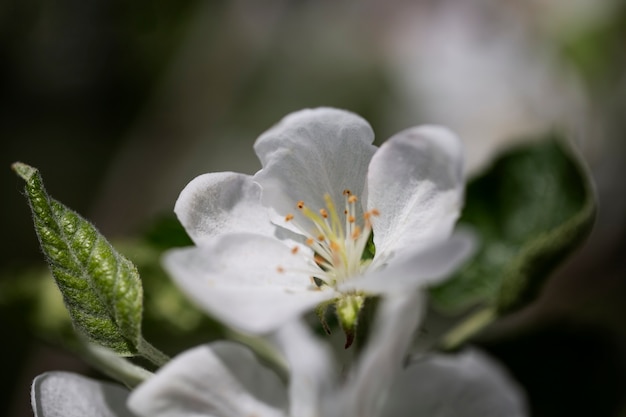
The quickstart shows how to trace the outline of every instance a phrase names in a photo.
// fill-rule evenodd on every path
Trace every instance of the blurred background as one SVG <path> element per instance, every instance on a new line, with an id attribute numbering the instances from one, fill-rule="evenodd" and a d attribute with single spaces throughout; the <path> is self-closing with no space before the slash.
<path id="1" fill-rule="evenodd" d="M 81 1 L 7 0 L 0 5 L 0 188 L 2 198 L 0 256 L 0 322 L 2 334 L 0 413 L 13 417 L 30 416 L 29 389 L 33 376 L 50 369 L 85 371 L 85 363 L 31 334 L 24 305 L 17 307 L 10 293 L 30 270 L 37 271 L 44 264 L 23 192 L 23 183 L 9 168 L 17 160 L 39 167 L 50 194 L 92 221 L 111 240 L 140 235 L 154 218 L 171 213 L 178 194 L 191 178 L 204 172 L 225 170 L 252 173 L 261 168 L 251 148 L 257 136 L 291 111 L 323 105 L 344 108 L 360 114 L 372 124 L 379 143 L 402 129 L 425 122 L 448 125 L 463 138 L 468 156 L 466 177 L 480 173 L 502 149 L 554 130 L 565 133 L 587 161 L 596 184 L 601 207 L 596 227 L 586 245 L 561 268 L 534 305 L 496 325 L 494 330 L 475 341 L 503 362 L 526 390 L 533 416 L 626 416 L 626 134 L 626 2 L 619 0 L 457 0 L 386 1 L 240 0 L 202 2 L 197 0 Z"/>

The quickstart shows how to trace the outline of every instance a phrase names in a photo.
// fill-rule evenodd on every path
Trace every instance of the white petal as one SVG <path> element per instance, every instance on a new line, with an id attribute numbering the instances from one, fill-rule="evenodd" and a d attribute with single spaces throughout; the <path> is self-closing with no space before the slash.
<path id="1" fill-rule="evenodd" d="M 323 301 L 334 297 L 335 293 L 330 288 L 324 291 L 313 289 L 308 273 L 302 271 L 310 267 L 305 256 L 298 253 L 294 255 L 289 247 L 275 239 L 257 235 L 232 234 L 221 236 L 206 242 L 200 247 L 173 250 L 166 253 L 163 262 L 166 269 L 181 289 L 201 308 L 228 324 L 246 332 L 265 333 L 298 316 Z"/>
<path id="2" fill-rule="evenodd" d="M 396 294 L 435 284 L 447 278 L 467 260 L 476 248 L 476 235 L 467 229 L 459 229 L 448 239 L 442 242 L 436 242 L 430 247 L 420 250 L 414 254 L 407 253 L 399 259 L 394 259 L 387 265 L 381 269 L 365 275 L 351 279 L 339 287 L 339 291 L 357 290 L 372 294 Z"/>
<path id="3" fill-rule="evenodd" d="M 283 412 L 260 401 L 248 391 L 208 344 L 187 351 L 176 357 L 157 372 L 155 376 L 138 386 L 131 395 L 128 402 L 129 407 L 140 416 L 151 417 L 190 417 L 194 416 L 215 417 L 247 417 L 253 415 L 264 417 L 284 416 Z M 266 383 L 271 380 L 267 378 L 267 370 L 263 369 L 260 364 L 253 359 L 246 349 L 231 343 L 232 354 L 255 368 L 255 373 L 262 376 L 258 381 L 247 381 L 251 383 L 262 381 Z"/>
<path id="4" fill-rule="evenodd" d="M 182 191 L 175 205 L 175 213 L 189 235 L 196 244 L 200 244 L 207 239 L 221 234 L 242 232 L 255 233 L 271 236 L 274 232 L 275 228 L 271 223 L 266 209 L 260 203 L 260 186 L 253 182 L 251 177 L 247 175 L 229 172 L 220 172 L 201 175 L 192 180 Z"/>
<path id="5" fill-rule="evenodd" d="M 455 355 L 437 355 L 410 365 L 406 371 L 400 374 L 392 386 L 389 398 L 385 405 L 382 417 L 406 417 L 418 415 L 433 417 L 446 417 L 450 416 L 463 417 L 518 417 L 527 416 L 524 394 L 516 384 L 497 363 L 474 349 Z"/>
<path id="6" fill-rule="evenodd" d="M 320 108 L 300 111 L 290 114 L 258 138 L 255 144 L 255 150 L 264 168 L 255 175 L 255 180 L 261 183 L 263 203 L 275 209 L 278 214 L 284 216 L 289 213 L 295 214 L 297 220 L 299 215 L 296 211 L 296 203 L 301 200 L 315 211 L 326 207 L 324 195 L 329 194 L 343 216 L 344 199 L 343 192 L 346 188 L 360 196 L 364 194 L 367 168 L 371 158 L 377 148 L 372 145 L 374 137 L 371 127 L 365 120 L 355 114 L 342 110 L 327 108 Z"/>
<path id="7" fill-rule="evenodd" d="M 35 378 L 32 385 L 31 394 L 32 405 L 35 417 L 118 417 L 130 417 L 134 416 L 126 406 L 126 400 L 129 394 L 128 390 L 115 384 L 93 380 L 76 374 L 65 372 L 49 372 L 40 375 Z"/>
<path id="8" fill-rule="evenodd" d="M 320 415 L 321 405 L 334 389 L 337 382 L 336 367 L 327 345 L 318 340 L 300 320 L 291 322 L 280 328 L 275 337 L 279 348 L 284 354 L 289 364 L 290 374 L 289 394 L 290 400 L 290 416 L 311 417 Z"/>
<path id="9" fill-rule="evenodd" d="M 287 390 L 285 385 L 273 370 L 261 365 L 256 355 L 246 346 L 238 343 L 226 341 L 220 341 L 209 344 L 210 348 L 219 358 L 224 365 L 251 395 L 265 403 L 275 408 L 283 410 L 287 408 L 288 400 Z"/>
<path id="10" fill-rule="evenodd" d="M 404 250 L 430 244 L 431 240 L 444 239 L 449 236 L 459 215 L 463 197 L 462 150 L 459 139 L 451 132 L 443 127 L 433 126 L 421 126 L 404 131 L 396 135 L 383 144 L 371 161 L 368 174 L 368 209 L 378 209 L 380 215 L 373 220 L 374 238 L 377 257 L 387 257 L 394 253 L 398 256 Z"/>
<path id="11" fill-rule="evenodd" d="M 346 385 L 343 395 L 340 415 L 347 415 L 364 417 L 377 416 L 386 399 L 390 385 L 403 366 L 409 345 L 413 339 L 414 332 L 420 322 L 424 312 L 425 304 L 424 296 L 419 292 L 408 292 L 391 297 L 382 297 L 370 337 L 357 365 L 356 371 Z"/>

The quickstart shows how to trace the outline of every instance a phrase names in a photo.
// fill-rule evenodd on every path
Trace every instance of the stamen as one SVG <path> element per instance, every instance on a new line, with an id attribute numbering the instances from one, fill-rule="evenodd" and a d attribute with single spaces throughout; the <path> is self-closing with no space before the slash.
<path id="1" fill-rule="evenodd" d="M 331 231 L 332 235 L 338 235 L 341 240 L 343 240 L 343 232 L 341 224 L 334 204 L 330 195 L 325 193 L 324 198 L 327 207 L 330 212 L 331 217 L 332 225 Z"/>
<path id="2" fill-rule="evenodd" d="M 374 209 L 364 212 L 357 206 L 359 199 L 349 189 L 343 191 L 345 208 L 339 211 L 329 193 L 324 195 L 325 207 L 309 207 L 301 200 L 296 203 L 296 207 L 309 222 L 305 225 L 299 224 L 292 212 L 285 216 L 285 222 L 293 221 L 293 225 L 305 233 L 306 238 L 305 242 L 311 249 L 313 253 L 312 259 L 307 252 L 308 264 L 306 271 L 318 288 L 322 282 L 332 286 L 344 281 L 350 277 L 361 273 L 369 265 L 369 261 L 363 261 L 363 254 L 372 230 L 371 217 L 380 215 L 378 210 Z M 291 247 L 292 254 L 301 254 L 300 246 Z M 284 268 L 278 267 L 279 272 L 284 272 Z M 344 215 L 340 218 L 342 210 Z"/>
<path id="3" fill-rule="evenodd" d="M 324 271 L 328 271 L 332 269 L 333 265 L 323 257 L 315 254 L 314 258 L 315 264 Z"/>

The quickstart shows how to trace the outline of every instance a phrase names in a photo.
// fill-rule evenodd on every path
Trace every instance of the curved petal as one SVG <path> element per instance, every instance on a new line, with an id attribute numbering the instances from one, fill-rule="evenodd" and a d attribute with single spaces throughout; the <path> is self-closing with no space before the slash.
<path id="1" fill-rule="evenodd" d="M 435 284 L 447 278 L 463 264 L 469 258 L 476 248 L 476 236 L 467 229 L 459 229 L 448 239 L 442 242 L 437 242 L 427 248 L 420 250 L 415 254 L 407 253 L 399 259 L 394 258 L 393 262 L 374 272 L 350 280 L 340 286 L 338 290 L 343 291 L 357 290 L 372 294 L 396 294 Z"/>
<path id="2" fill-rule="evenodd" d="M 283 410 L 287 408 L 288 402 L 287 390 L 284 383 L 272 369 L 268 368 L 260 363 L 258 357 L 246 346 L 236 342 L 224 341 L 219 341 L 209 344 L 210 348 L 223 364 L 251 395 L 265 403 L 275 408 Z"/>
<path id="3" fill-rule="evenodd" d="M 385 417 L 406 417 L 418 415 L 433 417 L 457 416 L 462 417 L 522 417 L 528 415 L 523 392 L 499 365 L 485 355 L 475 350 L 469 350 L 456 355 L 436 355 L 410 365 L 408 369 L 400 374 L 393 384 L 381 415 Z"/>
<path id="4" fill-rule="evenodd" d="M 242 232 L 257 233 L 270 236 L 274 233 L 275 227 L 271 224 L 266 208 L 261 205 L 259 185 L 253 182 L 252 177 L 244 174 L 228 172 L 221 172 L 201 175 L 192 180 L 183 190 L 177 199 L 174 210 L 178 218 L 191 238 L 196 244 L 200 244 L 207 239 L 221 234 Z"/>
<path id="5" fill-rule="evenodd" d="M 68 372 L 47 372 L 36 377 L 33 382 L 31 390 L 31 400 L 35 417 L 55 417 L 59 416 L 70 417 L 131 417 L 135 416 L 126 408 L 126 401 L 129 394 L 128 390 L 120 386 L 111 383 L 98 381 Z"/>
<path id="6" fill-rule="evenodd" d="M 311 285 L 309 276 L 306 271 L 310 269 L 307 257 L 292 253 L 292 249 L 275 239 L 259 235 L 229 234 L 207 241 L 200 247 L 178 249 L 167 252 L 163 260 L 164 266 L 181 289 L 201 308 L 228 324 L 246 332 L 263 333 L 270 331 L 310 309 L 321 302 L 334 297 L 334 291 L 329 289 L 322 291 Z"/>
<path id="7" fill-rule="evenodd" d="M 282 216 L 293 212 L 299 221 L 304 221 L 295 210 L 298 201 L 304 201 L 306 205 L 315 211 L 326 207 L 324 197 L 327 193 L 339 207 L 340 216 L 343 216 L 344 197 L 343 192 L 346 188 L 357 194 L 363 195 L 368 164 L 376 149 L 372 144 L 374 137 L 371 127 L 365 120 L 353 113 L 331 108 L 318 108 L 299 111 L 286 116 L 277 124 L 259 137 L 254 148 L 264 168 L 253 177 L 262 185 L 262 201 Z"/>
<path id="8" fill-rule="evenodd" d="M 377 257 L 399 256 L 406 248 L 414 250 L 418 247 L 428 245 L 434 240 L 446 239 L 452 231 L 459 214 L 463 199 L 462 150 L 460 141 L 452 132 L 442 127 L 434 126 L 422 126 L 409 129 L 394 136 L 382 145 L 371 161 L 368 173 L 368 209 L 376 208 L 381 213 L 373 222 L 374 239 Z"/>
<path id="9" fill-rule="evenodd" d="M 371 335 L 357 365 L 356 370 L 347 384 L 340 399 L 340 412 L 332 414 L 366 417 L 371 416 L 377 416 L 386 398 L 391 384 L 403 365 L 415 330 L 420 322 L 425 310 L 425 300 L 422 293 L 413 291 L 382 299 L 375 320 Z"/>
<path id="10" fill-rule="evenodd" d="M 320 410 L 324 401 L 334 389 L 337 382 L 336 367 L 327 345 L 318 340 L 302 322 L 298 320 L 286 324 L 279 329 L 275 336 L 276 343 L 285 356 L 289 364 L 290 374 L 289 392 L 290 404 L 290 416 L 313 417 L 321 415 Z"/>
<path id="11" fill-rule="evenodd" d="M 229 417 L 247 417 L 253 415 L 261 417 L 271 417 L 284 416 L 283 412 L 260 401 L 247 390 L 210 345 L 205 345 L 188 350 L 175 358 L 157 372 L 155 376 L 138 386 L 129 397 L 128 406 L 140 416 L 151 417 L 190 417 L 194 416 Z M 263 376 L 258 380 L 268 384 L 267 370 L 254 360 L 243 347 L 231 344 L 232 354 L 249 365 L 255 367 L 255 374 Z M 281 389 L 277 381 L 272 381 L 274 388 Z"/>

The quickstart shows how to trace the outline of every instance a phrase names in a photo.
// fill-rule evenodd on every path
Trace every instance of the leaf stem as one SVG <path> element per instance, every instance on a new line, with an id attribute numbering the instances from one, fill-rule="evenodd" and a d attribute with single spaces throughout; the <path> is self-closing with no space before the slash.
<path id="1" fill-rule="evenodd" d="M 139 354 L 150 361 L 154 364 L 160 367 L 166 364 L 171 358 L 165 354 L 152 345 L 142 337 L 139 342 L 138 346 L 138 350 Z"/>
<path id="2" fill-rule="evenodd" d="M 79 342 L 76 347 L 83 358 L 89 362 L 93 366 L 110 377 L 124 384 L 130 389 L 135 387 L 153 375 L 151 372 L 130 362 L 109 349 L 87 342 Z"/>
<path id="3" fill-rule="evenodd" d="M 470 316 L 454 327 L 443 336 L 439 344 L 440 348 L 447 351 L 453 350 L 459 347 L 471 337 L 475 335 L 496 319 L 497 315 L 495 308 L 488 307 L 478 311 Z"/>

